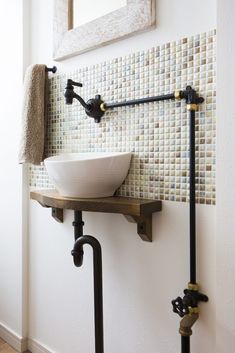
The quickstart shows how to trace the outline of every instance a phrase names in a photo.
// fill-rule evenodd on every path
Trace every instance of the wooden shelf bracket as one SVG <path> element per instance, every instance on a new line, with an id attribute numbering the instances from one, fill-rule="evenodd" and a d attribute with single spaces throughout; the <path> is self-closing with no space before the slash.
<path id="1" fill-rule="evenodd" d="M 137 232 L 143 241 L 146 241 L 151 242 L 152 240 L 152 214 L 148 214 L 150 215 L 140 216 L 141 217 L 136 216 L 124 215 L 124 217 L 129 221 L 127 222 L 136 223 L 137 225 Z"/>
<path id="2" fill-rule="evenodd" d="M 137 232 L 143 241 L 152 242 L 152 214 L 155 212 L 161 211 L 161 201 L 155 200 L 149 200 L 115 196 L 111 197 L 92 199 L 70 198 L 62 197 L 54 190 L 40 190 L 30 192 L 30 198 L 39 202 L 43 207 L 52 208 L 52 216 L 58 223 L 63 223 L 63 214 L 64 209 L 68 209 L 76 211 L 101 212 L 108 213 L 115 213 L 122 214 L 128 221 L 137 225 Z"/>

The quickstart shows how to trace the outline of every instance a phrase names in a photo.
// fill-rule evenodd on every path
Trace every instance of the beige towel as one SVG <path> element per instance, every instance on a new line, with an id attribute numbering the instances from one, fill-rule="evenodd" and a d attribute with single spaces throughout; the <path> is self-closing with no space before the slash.
<path id="1" fill-rule="evenodd" d="M 46 65 L 35 64 L 28 67 L 25 74 L 24 85 L 24 94 L 22 118 L 22 132 L 19 155 L 19 163 L 31 163 L 37 165 L 43 161 L 46 126 L 46 113 L 47 109 L 46 105 L 47 101 L 47 78 Z"/>

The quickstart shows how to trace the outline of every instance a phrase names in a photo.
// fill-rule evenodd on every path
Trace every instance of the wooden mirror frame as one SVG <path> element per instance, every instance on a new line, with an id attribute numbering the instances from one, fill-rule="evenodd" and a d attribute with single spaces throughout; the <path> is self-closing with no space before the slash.
<path id="1" fill-rule="evenodd" d="M 54 0 L 54 23 L 53 54 L 53 58 L 58 61 L 71 57 L 98 47 L 103 46 L 115 41 L 152 28 L 156 23 L 156 0 L 127 0 L 127 5 L 119 9 L 105 15 L 90 22 L 73 29 L 73 0 Z"/>

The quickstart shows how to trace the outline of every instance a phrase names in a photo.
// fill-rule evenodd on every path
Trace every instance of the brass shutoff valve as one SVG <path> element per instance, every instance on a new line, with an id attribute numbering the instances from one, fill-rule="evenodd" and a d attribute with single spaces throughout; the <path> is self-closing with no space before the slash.
<path id="1" fill-rule="evenodd" d="M 199 316 L 199 311 L 198 304 L 200 301 L 204 302 L 208 302 L 208 297 L 198 291 L 198 285 L 190 283 L 188 285 L 188 289 L 185 289 L 183 298 L 179 297 L 172 301 L 173 308 L 173 312 L 177 313 L 182 319 L 180 323 L 180 327 L 179 332 L 182 336 L 190 336 L 192 333 L 192 327 L 197 320 Z"/>

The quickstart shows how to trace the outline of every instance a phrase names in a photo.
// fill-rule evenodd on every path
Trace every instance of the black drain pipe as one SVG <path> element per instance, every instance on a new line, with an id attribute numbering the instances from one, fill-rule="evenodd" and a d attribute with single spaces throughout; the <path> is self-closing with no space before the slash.
<path id="1" fill-rule="evenodd" d="M 74 211 L 74 220 L 73 224 L 74 228 L 75 242 L 74 247 L 71 253 L 73 257 L 75 266 L 78 267 L 82 266 L 84 253 L 83 249 L 83 245 L 88 244 L 92 247 L 93 251 L 93 270 L 94 292 L 94 313 L 95 335 L 95 353 L 104 353 L 103 332 L 103 300 L 102 277 L 102 252 L 101 247 L 99 241 L 95 238 L 89 235 L 83 235 L 83 227 L 84 223 L 82 220 L 82 211 Z"/>
<path id="2" fill-rule="evenodd" d="M 190 336 L 181 336 L 181 352 L 183 353 L 183 352 L 187 353 L 185 352 L 190 352 Z"/>
<path id="3" fill-rule="evenodd" d="M 82 212 L 80 211 L 74 211 L 74 220 L 72 224 L 74 228 L 74 235 L 75 243 L 78 238 L 83 237 L 83 229 L 84 223 L 82 219 Z M 77 268 L 78 267 L 82 266 L 83 262 L 83 256 L 84 252 L 82 246 L 81 249 L 79 251 L 79 256 L 77 255 L 74 259 L 74 264 Z M 76 264 L 75 262 L 76 259 Z"/>
<path id="4" fill-rule="evenodd" d="M 192 334 L 192 327 L 198 318 L 199 316 L 199 312 L 198 303 L 201 301 L 206 302 L 208 301 L 208 297 L 198 291 L 198 285 L 196 279 L 196 208 L 195 185 L 195 113 L 198 107 L 198 104 L 204 102 L 203 98 L 198 96 L 195 90 L 188 86 L 185 91 L 182 92 L 183 98 L 186 98 L 187 108 L 189 112 L 189 167 L 190 173 L 189 188 L 190 234 L 189 240 L 190 244 L 190 281 L 188 284 L 188 289 L 185 289 L 183 298 L 179 297 L 172 301 L 173 309 L 181 318 L 179 333 L 181 334 L 181 353 L 190 353 L 190 337 Z"/>

